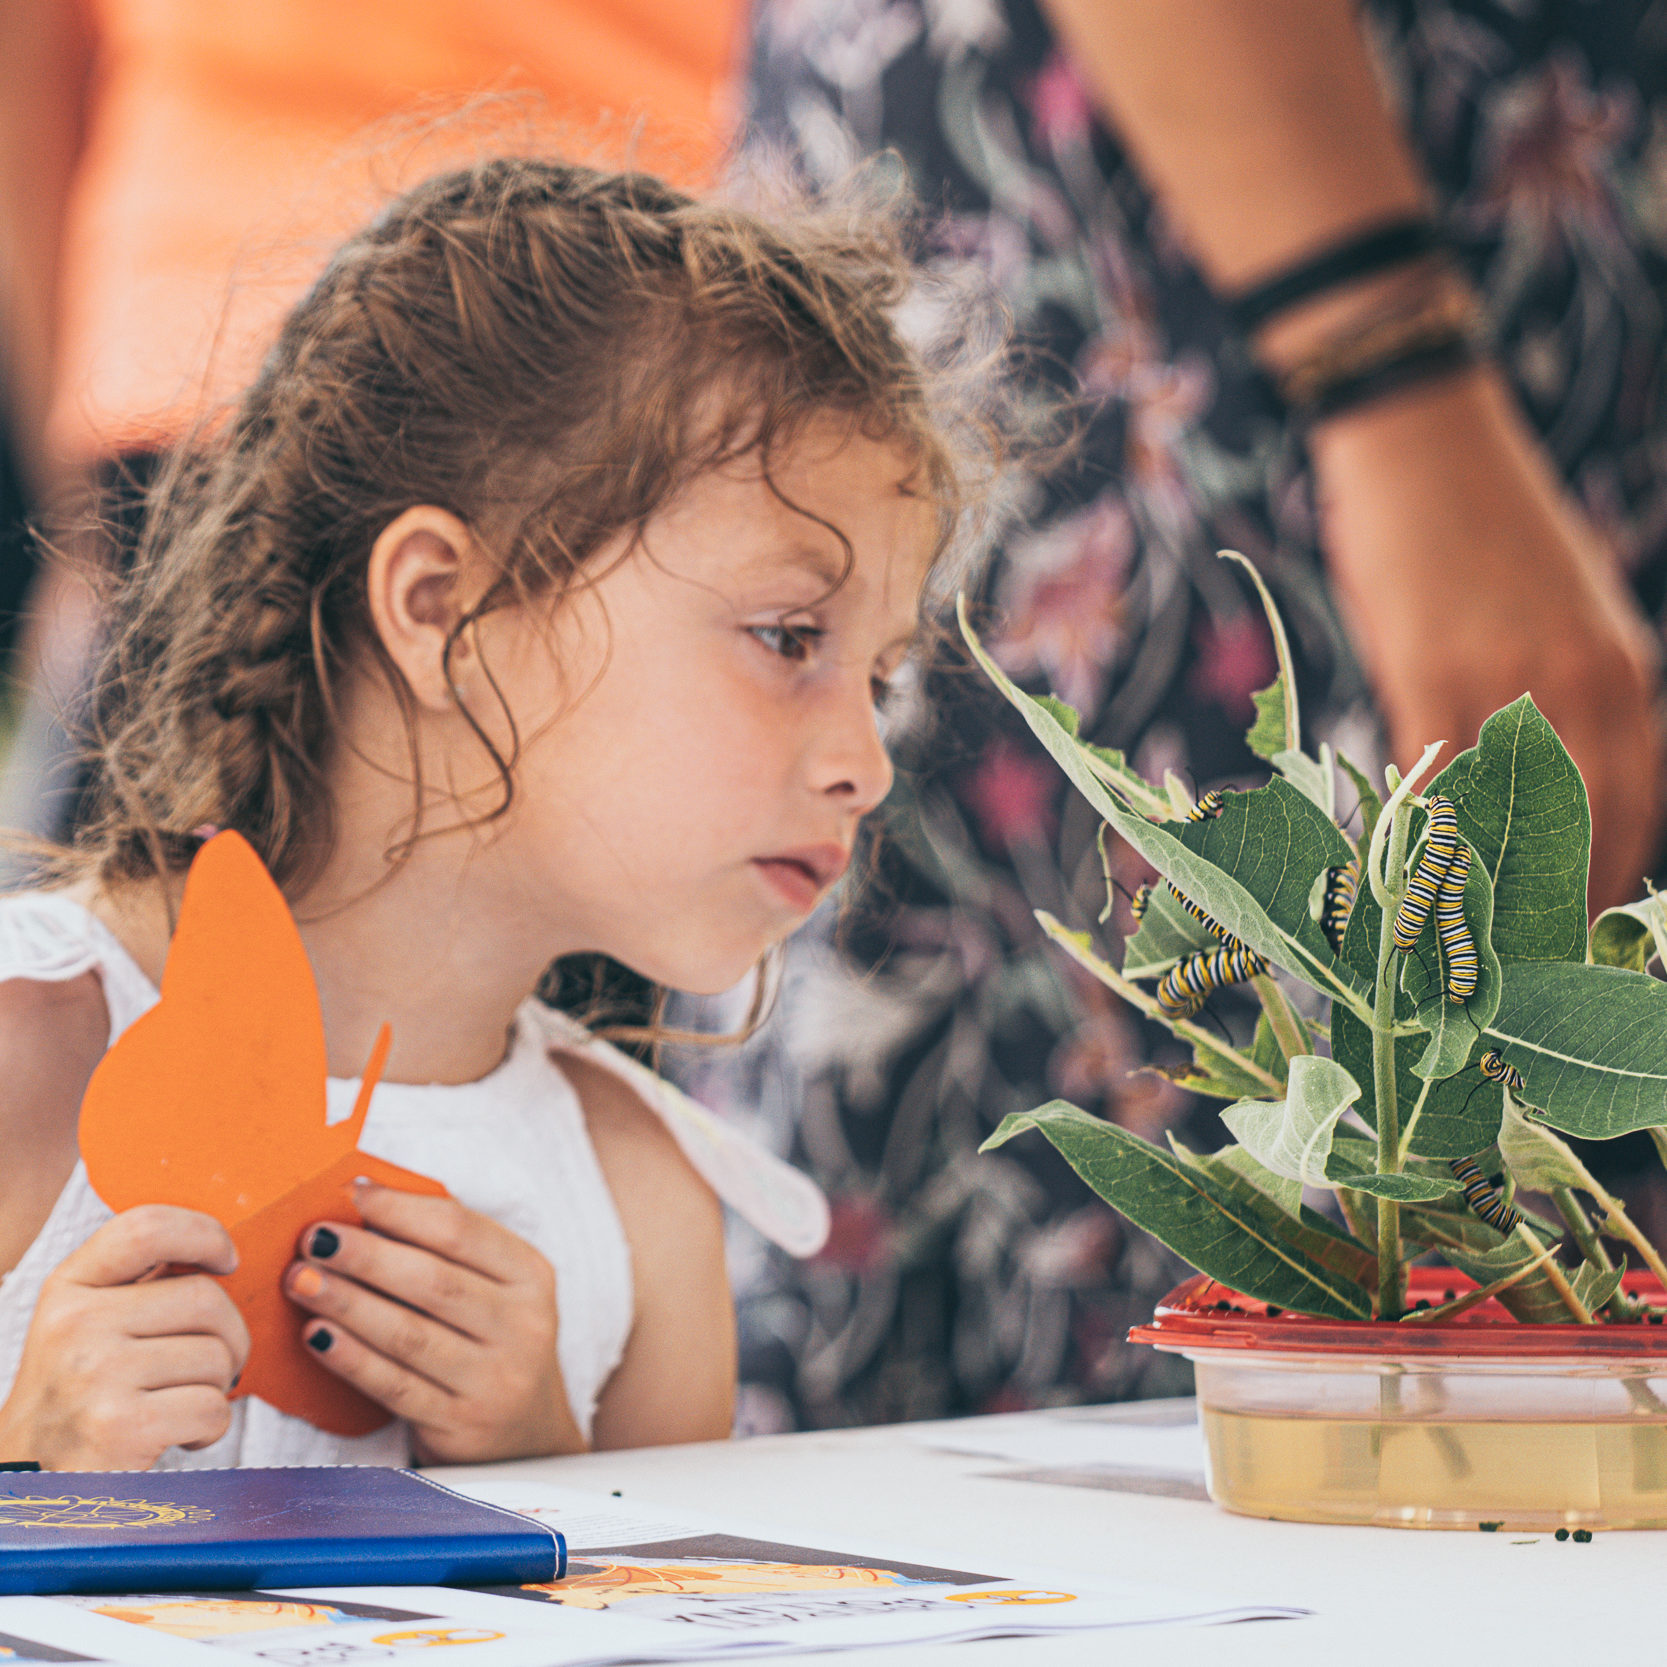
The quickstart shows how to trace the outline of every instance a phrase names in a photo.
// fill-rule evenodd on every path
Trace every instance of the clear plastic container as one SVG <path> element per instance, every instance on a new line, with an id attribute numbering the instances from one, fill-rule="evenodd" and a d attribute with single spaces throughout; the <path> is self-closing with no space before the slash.
<path id="1" fill-rule="evenodd" d="M 1131 1339 L 1187 1356 L 1195 1365 L 1210 1494 L 1220 1505 L 1243 1514 L 1300 1521 L 1463 1529 L 1667 1528 L 1667 1325 L 1521 1325 L 1492 1300 L 1445 1324 L 1341 1322 L 1281 1313 L 1197 1275 L 1176 1289 Z M 1474 1286 L 1448 1269 L 1414 1269 L 1408 1299 L 1435 1302 Z M 1666 1295 L 1652 1277 L 1628 1275 L 1626 1289 L 1659 1312 Z"/>

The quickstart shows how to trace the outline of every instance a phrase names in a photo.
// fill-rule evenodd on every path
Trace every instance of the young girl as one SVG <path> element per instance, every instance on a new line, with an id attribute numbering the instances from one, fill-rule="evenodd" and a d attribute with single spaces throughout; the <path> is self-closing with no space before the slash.
<path id="1" fill-rule="evenodd" d="M 443 176 L 407 195 L 343 250 L 288 322 L 260 378 L 210 444 L 176 465 L 155 496 L 96 691 L 96 810 L 65 863 L 65 885 L 0 902 L 0 1458 L 63 1468 L 342 1462 L 467 1462 L 726 1435 L 736 1370 L 718 1197 L 800 1255 L 820 1244 L 826 1212 L 814 1188 L 531 995 L 554 957 L 606 953 L 661 984 L 703 993 L 728 989 L 808 915 L 845 869 L 859 822 L 891 785 L 875 709 L 915 635 L 923 587 L 957 529 L 969 455 L 937 405 L 934 378 L 892 325 L 908 268 L 887 226 L 767 218 L 696 203 L 649 179 L 516 159 Z M 205 823 L 244 833 L 290 898 L 317 977 L 327 1035 L 332 1116 L 345 1114 L 377 1026 L 392 1021 L 394 1048 L 365 1130 L 364 1148 L 444 1182 L 448 1200 L 365 1187 L 362 1228 L 325 1220 L 306 1230 L 284 1281 L 320 1362 L 398 1417 L 372 1436 L 338 1439 L 232 1390 L 249 1340 L 221 1286 L 236 1252 L 211 1217 L 158 1205 L 109 1216 L 76 1160 L 77 1107 L 98 1057 L 155 996 L 184 872 Z"/>

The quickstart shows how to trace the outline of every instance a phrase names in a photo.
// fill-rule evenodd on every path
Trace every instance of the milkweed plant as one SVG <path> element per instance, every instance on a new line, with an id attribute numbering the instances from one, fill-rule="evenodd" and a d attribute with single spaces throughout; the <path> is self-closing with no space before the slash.
<path id="1" fill-rule="evenodd" d="M 1101 1198 L 1221 1285 L 1279 1309 L 1349 1320 L 1440 1321 L 1494 1296 L 1521 1322 L 1640 1323 L 1647 1309 L 1622 1289 L 1628 1251 L 1667 1285 L 1663 1258 L 1561 1135 L 1603 1140 L 1646 1129 L 1667 1162 L 1667 984 L 1647 971 L 1653 959 L 1667 967 L 1667 912 L 1656 892 L 1587 924 L 1590 815 L 1582 778 L 1558 737 L 1527 695 L 1492 715 L 1474 745 L 1426 782 L 1443 743 L 1433 743 L 1404 778 L 1390 765 L 1380 786 L 1328 745 L 1304 752 L 1287 637 L 1270 595 L 1248 560 L 1224 551 L 1248 569 L 1268 614 L 1279 665 L 1275 683 L 1259 693 L 1248 745 L 1273 771 L 1265 787 L 1193 797 L 1175 776 L 1148 783 L 1119 752 L 1090 743 L 1069 705 L 1022 692 L 990 658 L 960 605 L 960 626 L 973 655 L 1101 818 L 1101 856 L 1113 837 L 1129 844 L 1159 876 L 1136 896 L 1137 925 L 1114 966 L 1092 938 L 1039 911 L 1040 925 L 1065 954 L 1192 1050 L 1189 1064 L 1171 1073 L 1185 1088 L 1221 1100 L 1233 1143 L 1211 1153 L 1155 1144 L 1062 1100 L 1004 1118 L 983 1150 L 1039 1130 Z M 1226 983 L 1246 983 L 1260 1006 L 1253 1039 L 1239 1045 L 1199 1023 L 1208 997 Z M 1476 1284 L 1442 1305 L 1406 1310 L 1406 1265 L 1434 1253 Z M 1336 816 L 1339 772 L 1358 795 L 1361 827 L 1353 836 Z"/>

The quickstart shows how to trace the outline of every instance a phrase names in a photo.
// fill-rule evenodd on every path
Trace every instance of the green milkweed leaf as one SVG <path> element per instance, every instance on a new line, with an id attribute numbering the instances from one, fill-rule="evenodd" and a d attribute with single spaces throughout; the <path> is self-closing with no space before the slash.
<path id="1" fill-rule="evenodd" d="M 1443 1181 L 1432 1177 L 1404 1172 L 1390 1174 L 1375 1173 L 1352 1176 L 1341 1183 L 1333 1181 L 1333 1185 L 1344 1184 L 1350 1189 L 1405 1203 L 1432 1202 L 1458 1192 L 1457 1184 L 1450 1179 Z"/>
<path id="2" fill-rule="evenodd" d="M 1280 1225 L 1286 1241 L 1297 1246 L 1327 1269 L 1369 1289 L 1376 1279 L 1376 1256 L 1320 1214 L 1301 1203 L 1301 1187 L 1266 1170 L 1242 1147 L 1230 1146 L 1209 1154 L 1194 1154 L 1171 1134 L 1168 1141 L 1176 1156 L 1204 1172 L 1237 1197 L 1248 1191 L 1271 1200 L 1287 1219 Z"/>
<path id="3" fill-rule="evenodd" d="M 1309 897 L 1318 878 L 1328 869 L 1345 865 L 1353 853 L 1333 822 L 1305 795 L 1278 776 L 1262 789 L 1228 795 L 1218 817 L 1182 826 L 1179 841 L 1258 898 L 1269 919 L 1287 937 L 1302 946 L 1316 962 L 1333 968 L 1353 989 L 1369 988 L 1369 983 L 1338 965 L 1336 955 L 1309 910 Z M 1313 976 L 1287 966 L 1312 984 Z"/>
<path id="4" fill-rule="evenodd" d="M 1060 1100 L 1033 1111 L 1008 1115 L 979 1150 L 988 1151 L 1029 1130 L 1040 1130 L 1095 1193 L 1205 1274 L 1234 1289 L 1277 1306 L 1339 1318 L 1369 1318 L 1373 1299 L 1364 1285 L 1325 1266 L 1289 1238 L 1289 1217 L 1269 1198 L 1248 1186 L 1242 1193 L 1175 1155 Z"/>
<path id="5" fill-rule="evenodd" d="M 1460 830 L 1492 882 L 1494 899 L 1493 945 L 1501 961 L 1584 961 L 1586 953 L 1586 888 L 1590 849 L 1590 816 L 1585 788 L 1571 757 L 1528 695 L 1523 696 L 1484 723 L 1476 746 L 1463 752 L 1425 790 L 1444 794 L 1456 803 Z"/>
<path id="6" fill-rule="evenodd" d="M 1667 1122 L 1667 985 L 1647 975 L 1622 969 L 1566 961 L 1508 966 L 1500 1008 L 1487 1034 L 1504 1047 L 1527 1081 L 1518 1098 L 1536 1108 L 1531 1118 L 1578 1137 L 1604 1139 Z"/>

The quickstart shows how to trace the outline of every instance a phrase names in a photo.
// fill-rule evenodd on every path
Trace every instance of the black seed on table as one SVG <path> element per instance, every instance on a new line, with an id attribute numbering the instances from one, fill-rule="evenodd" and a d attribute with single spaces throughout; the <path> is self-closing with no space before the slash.
<path id="1" fill-rule="evenodd" d="M 1583 1528 L 1574 1530 L 1572 1537 L 1576 1543 L 1588 1543 L 1592 1541 L 1593 1537 L 1592 1531 Z"/>
<path id="2" fill-rule="evenodd" d="M 1479 1531 L 1487 1533 L 1497 1532 L 1504 1524 L 1500 1521 L 1481 1521 L 1477 1525 Z"/>
<path id="3" fill-rule="evenodd" d="M 1554 1531 L 1554 1539 L 1560 1542 L 1569 1540 L 1569 1530 L 1564 1527 L 1560 1527 Z"/>

